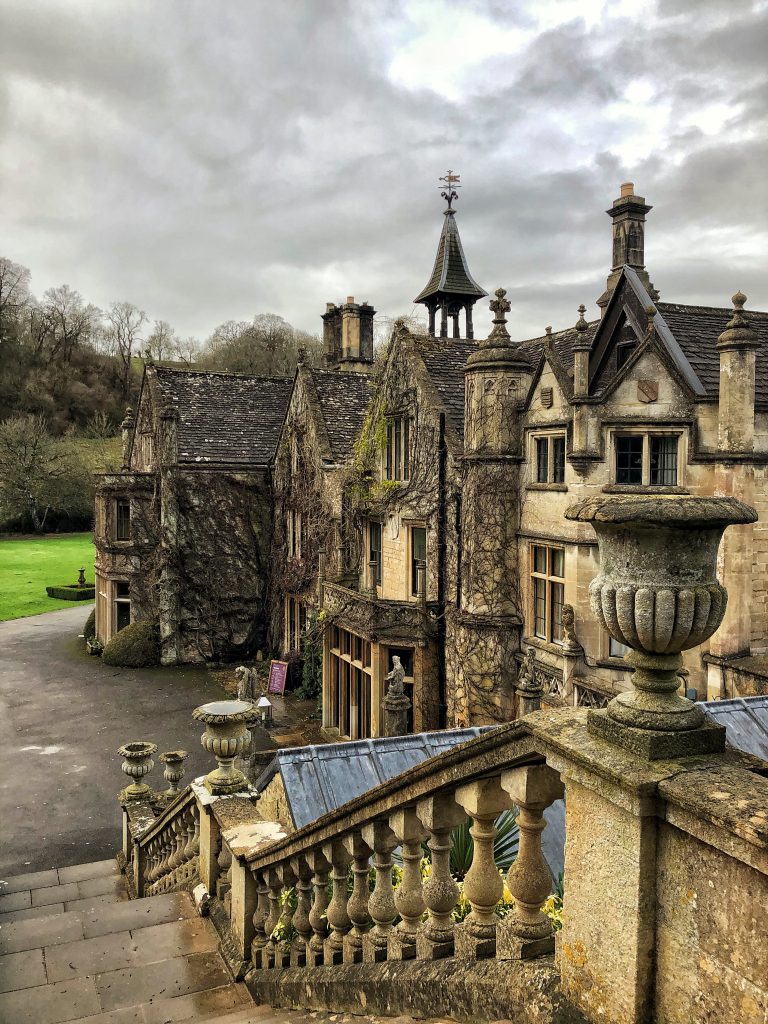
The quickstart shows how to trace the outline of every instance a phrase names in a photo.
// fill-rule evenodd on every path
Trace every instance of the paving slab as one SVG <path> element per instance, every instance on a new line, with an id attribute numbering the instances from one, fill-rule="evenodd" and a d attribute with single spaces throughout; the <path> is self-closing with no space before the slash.
<path id="1" fill-rule="evenodd" d="M 229 984 L 221 987 L 168 999 L 164 998 L 142 1005 L 143 1013 L 142 1024 L 176 1024 L 183 1021 L 192 1020 L 197 1021 L 205 1015 L 224 1013 L 239 1006 L 243 1006 L 253 1008 L 248 992 L 244 985 Z"/>
<path id="2" fill-rule="evenodd" d="M 117 894 L 109 894 L 84 898 L 72 899 L 65 902 L 65 910 L 69 911 L 78 910 L 87 912 L 103 906 L 110 906 L 121 902 L 125 902 L 129 899 L 127 892 L 122 892 Z"/>
<path id="3" fill-rule="evenodd" d="M 31 890 L 31 905 L 34 907 L 43 907 L 47 905 L 78 899 L 81 895 L 78 890 L 77 883 L 72 882 L 63 885 L 59 885 Z"/>
<path id="4" fill-rule="evenodd" d="M 116 970 L 136 963 L 149 962 L 138 959 L 139 948 L 137 943 L 128 932 L 122 932 L 50 946 L 44 950 L 49 982 L 54 982 Z"/>
<path id="5" fill-rule="evenodd" d="M 114 858 L 110 858 L 98 861 L 72 865 L 67 867 L 58 868 L 58 883 L 81 882 L 87 880 L 109 876 L 114 876 L 118 874 L 117 864 Z"/>
<path id="6" fill-rule="evenodd" d="M 0 956 L 0 992 L 6 992 L 30 988 L 47 984 L 47 979 L 42 949 L 33 949 L 20 952 L 15 952 Z"/>
<path id="7" fill-rule="evenodd" d="M 29 949 L 40 948 L 78 940 L 84 938 L 82 919 L 82 914 L 78 912 L 58 913 L 49 918 L 43 917 L 13 922 L 6 924 L 0 922 L 0 954 L 4 954 Z"/>
<path id="8" fill-rule="evenodd" d="M 197 916 L 190 896 L 186 892 L 161 895 L 143 899 L 103 905 L 83 913 L 83 925 L 84 937 L 88 938 L 113 932 L 143 928 L 181 919 L 193 918 Z"/>
<path id="9" fill-rule="evenodd" d="M 116 795 L 126 782 L 116 750 L 126 741 L 137 738 L 156 742 L 160 750 L 183 748 L 189 751 L 186 779 L 209 772 L 214 760 L 200 745 L 200 725 L 191 718 L 194 707 L 227 696 L 204 667 L 128 669 L 107 666 L 85 653 L 83 641 L 77 640 L 91 607 L 80 606 L 37 616 L 0 623 L 0 776 L 5 783 L 0 790 L 0 817 L 4 830 L 0 862 L 1 877 L 114 857 L 121 837 L 121 817 Z M 149 778 L 150 784 L 163 785 L 160 764 Z M 73 878 L 61 867 L 60 883 L 83 880 L 83 876 Z M 84 700 L 87 704 L 86 730 L 83 726 Z M 44 694 L 45 713 L 41 714 L 40 694 Z"/>
<path id="10" fill-rule="evenodd" d="M 79 898 L 85 898 L 103 895 L 113 895 L 118 896 L 122 893 L 127 892 L 127 883 L 125 877 L 121 875 L 90 878 L 76 882 Z"/>
<path id="11" fill-rule="evenodd" d="M 219 939 L 216 931 L 209 919 L 197 917 L 185 920 L 166 923 L 132 930 L 131 935 L 140 948 L 147 962 L 169 958 L 185 954 L 218 950 Z"/>
<path id="12" fill-rule="evenodd" d="M 157 999 L 163 997 L 169 998 L 225 985 L 231 980 L 218 954 L 207 952 L 142 966 L 132 967 L 96 975 L 94 980 L 101 1002 L 100 1010 L 109 1010 Z"/>
<path id="13" fill-rule="evenodd" d="M 11 912 L 32 907 L 30 890 L 24 890 L 4 895 L 0 895 L 0 914 Z"/>
<path id="14" fill-rule="evenodd" d="M 0 894 L 4 894 L 59 884 L 58 870 L 54 869 L 25 873 L 20 875 L 12 876 L 0 881 Z"/>
<path id="15" fill-rule="evenodd" d="M 0 913 L 0 928 L 10 923 L 30 919 L 41 919 L 64 913 L 64 903 L 48 905 L 44 907 L 28 907 L 19 910 Z"/>
<path id="16" fill-rule="evenodd" d="M 0 994 L 0 1020 L 9 1024 L 58 1024 L 65 1021 L 71 1021 L 99 1013 L 102 1009 L 93 978 L 81 978 L 57 984 L 53 984 Z"/>
<path id="17" fill-rule="evenodd" d="M 145 1024 L 145 1020 L 141 1006 L 135 1006 L 133 1007 L 123 1008 L 108 1012 L 82 1018 L 80 1018 L 76 1021 L 69 1022 L 69 1024 Z"/>

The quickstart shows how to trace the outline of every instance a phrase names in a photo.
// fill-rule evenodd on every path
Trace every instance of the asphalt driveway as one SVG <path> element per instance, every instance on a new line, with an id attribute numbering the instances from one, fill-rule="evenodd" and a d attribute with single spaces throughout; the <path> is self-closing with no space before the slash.
<path id="1" fill-rule="evenodd" d="M 84 653 L 83 641 L 77 639 L 92 605 L 0 623 L 0 877 L 107 858 L 119 848 L 121 821 L 116 795 L 126 782 L 116 750 L 122 743 L 138 739 L 156 742 L 160 751 L 181 748 L 190 751 L 184 782 L 216 766 L 199 743 L 202 727 L 190 717 L 195 706 L 226 695 L 204 668 L 124 669 L 109 667 Z M 158 759 L 148 782 L 156 788 L 166 788 Z"/>

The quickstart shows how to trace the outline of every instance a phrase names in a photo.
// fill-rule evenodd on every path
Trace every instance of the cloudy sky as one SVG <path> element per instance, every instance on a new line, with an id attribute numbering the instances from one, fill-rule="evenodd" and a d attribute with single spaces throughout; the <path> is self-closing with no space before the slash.
<path id="1" fill-rule="evenodd" d="M 219 322 L 269 311 L 316 332 L 325 302 L 354 294 L 390 317 L 411 312 L 413 298 L 429 278 L 442 219 L 437 180 L 450 167 L 462 175 L 458 222 L 473 275 L 489 291 L 503 284 L 510 291 L 512 334 L 520 338 L 574 323 L 582 300 L 594 316 L 610 262 L 610 219 L 604 213 L 626 179 L 654 206 L 646 231 L 646 264 L 663 300 L 725 305 L 737 287 L 747 292 L 751 307 L 768 309 L 765 232 L 768 207 L 766 119 L 768 3 L 739 0 L 456 0 L 0 0 L 0 254 L 30 267 L 34 292 L 65 281 L 99 306 L 126 298 L 185 333 L 206 337 Z M 486 309 L 475 317 L 480 332 L 490 326 Z"/>

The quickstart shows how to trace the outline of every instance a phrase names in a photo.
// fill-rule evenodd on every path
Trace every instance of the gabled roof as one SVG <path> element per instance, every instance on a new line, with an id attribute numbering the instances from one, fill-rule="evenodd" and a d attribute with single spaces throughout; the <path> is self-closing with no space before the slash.
<path id="1" fill-rule="evenodd" d="M 657 308 L 679 345 L 709 398 L 719 397 L 719 354 L 716 343 L 733 314 L 733 308 L 708 307 L 661 302 L 656 302 Z M 757 333 L 760 346 L 756 351 L 756 375 L 755 398 L 757 405 L 768 406 L 768 313 L 746 309 L 745 313 L 750 325 Z"/>
<path id="2" fill-rule="evenodd" d="M 465 379 L 464 370 L 468 356 L 478 348 L 475 342 L 456 339 L 440 339 L 419 335 L 411 335 L 415 345 L 423 360 L 430 378 L 459 437 L 463 440 L 464 432 Z"/>
<path id="3" fill-rule="evenodd" d="M 339 463 L 351 457 L 355 442 L 362 428 L 367 408 L 373 394 L 372 385 L 373 377 L 369 374 L 349 371 L 307 367 L 318 399 L 333 457 Z"/>
<path id="4" fill-rule="evenodd" d="M 420 303 L 439 295 L 453 295 L 467 297 L 480 298 L 488 294 L 474 280 L 471 276 L 461 242 L 454 211 L 450 209 L 444 211 L 445 220 L 439 241 L 433 272 L 427 284 L 413 302 Z"/>
<path id="5" fill-rule="evenodd" d="M 272 462 L 292 388 L 292 379 L 176 369 L 164 366 L 154 366 L 154 373 L 162 403 L 178 409 L 178 463 L 199 464 L 219 463 L 264 466 Z"/>
<path id="6" fill-rule="evenodd" d="M 552 334 L 524 340 L 520 343 L 535 368 L 532 384 L 532 388 L 539 379 L 545 354 L 548 356 L 561 390 L 566 398 L 570 398 L 573 392 L 573 350 L 576 340 L 584 338 L 591 343 L 600 321 L 589 322 L 587 331 L 583 332 L 577 331 L 575 327 L 567 328 Z"/>

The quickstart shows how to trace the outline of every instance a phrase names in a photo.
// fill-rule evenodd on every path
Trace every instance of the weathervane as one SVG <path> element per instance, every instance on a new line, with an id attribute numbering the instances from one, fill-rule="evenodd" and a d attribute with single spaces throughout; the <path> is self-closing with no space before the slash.
<path id="1" fill-rule="evenodd" d="M 440 177 L 438 181 L 446 183 L 441 192 L 441 197 L 447 201 L 448 205 L 447 209 L 452 211 L 452 201 L 458 198 L 457 188 L 461 187 L 459 174 L 455 174 L 449 169 L 446 176 Z"/>

